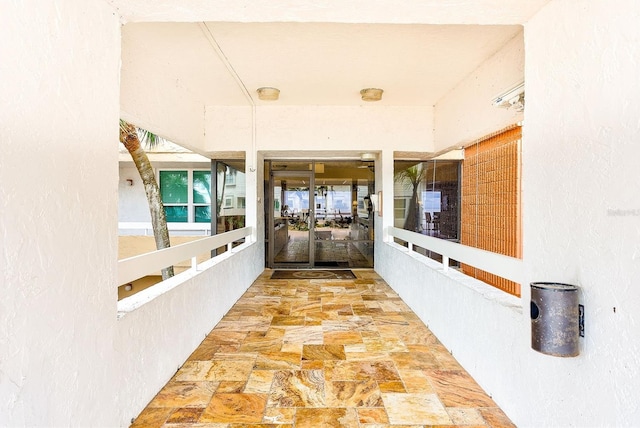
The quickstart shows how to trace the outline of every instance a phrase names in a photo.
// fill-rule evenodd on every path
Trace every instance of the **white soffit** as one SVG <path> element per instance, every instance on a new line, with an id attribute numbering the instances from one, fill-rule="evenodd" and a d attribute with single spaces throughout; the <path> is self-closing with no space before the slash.
<path id="1" fill-rule="evenodd" d="M 266 0 L 104 0 L 115 8 L 124 22 L 191 22 L 214 21 L 241 22 L 317 22 L 362 23 L 445 24 L 495 24 L 504 25 L 523 24 L 550 0 L 406 0 L 400 1 L 378 0 L 284 0 L 280 1 Z"/>
<path id="2" fill-rule="evenodd" d="M 290 105 L 358 105 L 431 106 L 523 29 L 518 25 L 425 25 L 313 23 L 249 23 L 207 22 L 203 23 L 129 23 L 123 27 L 123 81 L 135 78 L 127 73 L 138 73 L 134 80 L 142 84 L 156 73 L 165 82 L 175 82 L 205 105 L 247 105 L 247 101 L 231 73 L 229 65 L 239 77 L 257 105 L 281 106 Z M 255 89 L 264 86 L 276 87 L 281 90 L 279 102 L 258 101 Z M 381 102 L 364 103 L 358 92 L 367 86 L 385 90 Z M 217 43 L 225 58 L 221 60 L 211 43 Z M 139 64 L 128 71 L 128 62 Z"/>

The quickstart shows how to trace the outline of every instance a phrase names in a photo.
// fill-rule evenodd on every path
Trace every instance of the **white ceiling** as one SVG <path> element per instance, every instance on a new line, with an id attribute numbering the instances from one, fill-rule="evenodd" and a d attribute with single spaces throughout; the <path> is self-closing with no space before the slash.
<path id="1" fill-rule="evenodd" d="M 431 106 L 523 29 L 522 25 L 549 0 L 407 0 L 400 2 L 377 0 L 358 1 L 310 0 L 256 1 L 202 0 L 105 0 L 117 9 L 125 23 L 123 30 L 123 79 L 138 79 L 141 84 L 145 78 L 141 70 L 137 76 L 126 75 L 129 61 L 144 61 L 146 72 L 162 73 L 166 82 L 175 82 L 205 105 L 246 105 L 253 102 L 257 105 L 372 105 L 360 99 L 359 91 L 370 86 L 384 89 L 383 100 L 374 105 Z M 255 90 L 264 85 L 281 89 L 280 100 L 275 102 L 258 101 Z"/>
<path id="2" fill-rule="evenodd" d="M 405 0 L 399 1 L 383 0 L 190 0 L 104 0 L 113 6 L 124 22 L 323 22 L 346 23 L 392 23 L 415 24 L 463 24 L 502 25 L 524 24 L 550 0 Z"/>

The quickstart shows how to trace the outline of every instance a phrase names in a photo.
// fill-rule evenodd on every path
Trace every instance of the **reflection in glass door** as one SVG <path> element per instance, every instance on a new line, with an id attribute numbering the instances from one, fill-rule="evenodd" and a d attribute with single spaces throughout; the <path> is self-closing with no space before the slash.
<path id="1" fill-rule="evenodd" d="M 272 263 L 273 267 L 296 267 L 307 268 L 313 266 L 313 252 L 311 246 L 314 226 L 313 219 L 314 194 L 310 190 L 312 186 L 312 174 L 303 172 L 296 173 L 282 172 L 274 172 L 272 179 L 272 193 L 273 209 L 271 214 L 273 239 L 269 239 L 270 252 L 273 256 Z"/>
<path id="2" fill-rule="evenodd" d="M 268 221 L 266 229 L 267 247 L 267 266 L 277 268 L 373 268 L 374 238 L 374 217 L 370 200 L 375 191 L 373 162 L 365 162 L 358 160 L 322 161 L 265 161 L 269 179 L 265 194 L 267 210 Z"/>

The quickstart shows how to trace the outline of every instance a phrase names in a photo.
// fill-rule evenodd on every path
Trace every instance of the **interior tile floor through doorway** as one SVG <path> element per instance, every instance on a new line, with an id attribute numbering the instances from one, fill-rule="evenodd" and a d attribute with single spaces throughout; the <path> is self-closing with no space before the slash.
<path id="1" fill-rule="evenodd" d="M 449 426 L 480 427 L 507 427 L 513 425 L 505 414 L 457 362 L 440 342 L 388 285 L 372 270 L 355 270 L 356 280 L 270 280 L 272 270 L 266 270 L 251 286 L 136 419 L 133 427 L 208 427 L 213 428 L 256 427 L 359 427 L 363 428 Z"/>
<path id="2" fill-rule="evenodd" d="M 325 228 L 315 232 L 314 237 L 314 257 L 317 267 L 327 266 L 328 262 L 338 267 L 365 268 L 373 266 L 373 243 L 365 241 L 353 241 L 348 229 Z M 290 230 L 288 242 L 274 256 L 274 263 L 297 263 L 302 264 L 309 261 L 309 231 Z"/>

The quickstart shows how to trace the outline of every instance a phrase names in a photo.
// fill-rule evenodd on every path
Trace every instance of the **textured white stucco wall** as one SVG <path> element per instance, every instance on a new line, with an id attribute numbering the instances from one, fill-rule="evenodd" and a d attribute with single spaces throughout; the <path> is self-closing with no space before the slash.
<path id="1" fill-rule="evenodd" d="M 121 163 L 119 167 L 118 198 L 118 220 L 125 222 L 151 222 L 149 207 L 144 188 L 139 173 L 134 165 Z M 133 185 L 129 185 L 127 179 L 133 180 Z"/>
<path id="2" fill-rule="evenodd" d="M 187 68 L 184 76 L 177 78 L 162 71 L 171 63 L 178 62 L 183 70 L 188 67 L 187 60 L 180 55 L 192 58 L 200 52 L 197 46 L 181 46 L 178 38 L 173 37 L 171 30 L 190 30 L 200 34 L 198 27 L 176 24 L 166 31 L 153 33 L 154 43 L 145 43 L 138 35 L 149 32 L 149 26 L 144 24 L 137 25 L 123 25 L 122 30 L 122 68 L 120 92 L 121 117 L 145 129 L 151 129 L 157 134 L 171 141 L 188 148 L 198 148 L 202 146 L 204 138 L 204 102 L 202 98 L 207 75 L 195 73 Z M 204 69 L 208 57 L 200 56 Z M 203 36 L 197 40 L 206 45 L 207 41 Z M 233 85 L 233 81 L 229 77 L 227 85 Z M 193 75 L 198 75 L 200 79 L 194 79 Z"/>
<path id="3" fill-rule="evenodd" d="M 255 108 L 255 149 L 252 137 L 252 107 L 223 106 L 207 107 L 206 133 L 204 151 L 243 150 L 250 153 L 254 150 L 283 150 L 294 154 L 299 151 L 336 150 L 353 150 L 376 151 L 394 145 L 395 150 L 428 152 L 433 150 L 433 109 L 429 107 L 367 106 L 259 106 Z"/>
<path id="4" fill-rule="evenodd" d="M 224 284 L 215 282 L 207 274 L 167 293 L 149 305 L 116 321 L 117 145 L 119 46 L 119 18 L 100 0 L 47 3 L 29 1 L 5 3 L 0 18 L 0 57 L 12 60 L 0 62 L 0 183 L 0 290 L 0 426 L 125 426 L 184 359 L 207 329 L 263 265 L 264 252 L 260 241 L 237 259 L 219 265 L 216 277 L 230 280 Z M 637 214 L 640 185 L 637 172 L 639 111 L 640 5 L 633 0 L 605 1 L 560 0 L 552 2 L 525 27 L 527 105 L 523 144 L 523 202 L 524 258 L 527 281 L 553 280 L 580 284 L 586 311 L 586 334 L 579 358 L 564 359 L 540 355 L 529 348 L 528 288 L 524 286 L 523 311 L 452 274 L 446 275 L 386 244 L 376 250 L 376 269 L 395 287 L 519 426 L 640 426 L 639 326 L 635 309 L 640 305 L 640 218 Z M 219 297 L 211 292 L 222 288 L 229 292 L 209 316 L 206 303 Z M 381 155 L 385 172 L 390 166 L 388 147 Z M 230 267 L 238 261 L 251 267 L 242 273 Z M 249 189 L 259 189 L 259 182 L 248 182 Z M 358 132 L 341 130 L 340 138 Z M 323 117 L 335 120 L 335 112 Z"/>
<path id="5" fill-rule="evenodd" d="M 286 150 L 290 151 L 303 150 L 381 150 L 392 145 L 396 150 L 417 151 L 433 151 L 433 112 L 431 107 L 362 106 L 286 106 L 284 107 L 259 107 L 256 112 L 258 133 L 257 140 L 258 150 Z"/>
<path id="6" fill-rule="evenodd" d="M 565 0 L 551 2 L 525 28 L 527 99 L 523 135 L 523 260 L 525 271 L 521 307 L 487 292 L 491 289 L 454 272 L 443 273 L 435 263 L 407 255 L 392 244 L 381 244 L 376 251 L 376 269 L 396 289 L 519 427 L 557 426 L 561 427 L 640 426 L 640 339 L 637 309 L 640 304 L 640 177 L 637 173 L 640 126 L 640 84 L 638 80 L 640 51 L 640 4 L 631 0 L 618 2 Z M 574 358 L 549 357 L 530 349 L 529 281 L 564 282 L 579 285 L 586 314 L 586 336 L 581 341 L 581 354 Z M 472 128 L 482 132 L 484 124 L 471 122 Z"/>
<path id="7" fill-rule="evenodd" d="M 252 151 L 253 138 L 253 108 L 250 106 L 207 106 L 205 113 L 205 140 L 202 148 L 205 152 L 237 150 Z"/>
<path id="8" fill-rule="evenodd" d="M 520 33 L 461 82 L 435 105 L 435 126 L 434 130 L 435 150 L 440 151 L 454 147 L 463 146 L 486 135 L 497 131 L 522 120 L 524 114 L 513 109 L 506 109 L 493 107 L 492 100 L 517 84 L 524 81 L 524 34 Z"/>
<path id="9" fill-rule="evenodd" d="M 256 243 L 193 277 L 135 311 L 117 320 L 118 127 L 120 79 L 120 17 L 102 0 L 72 0 L 46 3 L 34 1 L 4 2 L 0 16 L 0 58 L 12 60 L 0 62 L 0 304 L 0 426 L 32 427 L 71 426 L 128 426 L 132 417 L 136 416 L 260 272 L 264 265 L 264 246 Z"/>
<path id="10" fill-rule="evenodd" d="M 640 339 L 640 326 L 637 309 L 640 305 L 640 177 L 638 173 L 640 122 L 640 18 L 640 3 L 630 0 L 611 2 L 605 0 L 585 1 L 553 1 L 527 25 L 525 38 L 527 91 L 530 95 L 526 109 L 523 146 L 523 195 L 524 253 L 528 277 L 533 281 L 551 280 L 581 285 L 586 314 L 586 333 L 581 356 L 567 363 L 536 355 L 532 361 L 544 375 L 530 382 L 539 397 L 539 407 L 548 409 L 559 425 L 640 426 Z M 535 413 L 527 411 L 527 419 L 532 421 Z"/>
<path id="11" fill-rule="evenodd" d="M 0 152 L 0 369 L 0 426 L 117 426 L 114 410 L 118 394 L 117 365 L 112 357 L 115 330 L 117 235 L 117 162 L 119 70 L 120 54 L 119 19 L 105 2 L 96 0 L 82 1 L 42 2 L 34 1 L 3 2 L 0 17 Z"/>

